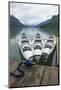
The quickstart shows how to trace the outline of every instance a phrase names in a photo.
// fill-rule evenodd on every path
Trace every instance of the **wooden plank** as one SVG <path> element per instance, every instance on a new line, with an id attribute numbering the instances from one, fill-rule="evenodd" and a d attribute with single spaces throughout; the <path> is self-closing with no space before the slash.
<path id="1" fill-rule="evenodd" d="M 47 65 L 45 71 L 41 85 L 54 85 L 58 84 L 58 68 L 54 67 L 47 67 Z"/>
<path id="2" fill-rule="evenodd" d="M 17 85 L 19 81 L 19 78 L 17 78 L 14 76 L 9 74 L 9 87 L 17 87 L 19 85 Z M 9 63 L 9 73 L 12 72 L 10 73 L 14 73 L 20 62 L 18 61 L 10 60 Z M 21 76 L 20 79 L 22 78 L 23 79 Z"/>
<path id="3" fill-rule="evenodd" d="M 60 59 L 60 47 L 59 43 L 59 39 L 58 36 L 56 40 L 57 42 L 56 50 L 57 54 L 57 65 L 59 65 Z"/>
<path id="4" fill-rule="evenodd" d="M 57 69 L 51 68 L 50 68 L 49 72 L 50 70 L 49 74 L 49 78 L 48 85 L 58 85 L 59 84 L 58 81 L 58 67 Z"/>
<path id="5" fill-rule="evenodd" d="M 13 73 L 16 69 L 18 66 L 20 62 L 18 61 L 10 60 L 9 63 L 9 72 L 12 72 Z"/>
<path id="6" fill-rule="evenodd" d="M 13 76 L 10 76 L 9 80 L 10 82 L 9 81 L 10 85 L 9 87 L 15 87 L 26 86 L 30 86 L 39 85 L 40 84 L 40 80 L 42 77 L 42 76 L 44 69 L 45 66 L 35 65 L 34 65 L 31 67 L 27 66 L 23 64 L 23 65 L 19 68 L 25 72 L 25 75 L 23 77 L 17 78 Z M 12 61 L 11 60 L 10 66 L 11 72 L 14 72 L 17 67 L 19 63 L 18 63 L 15 61 L 16 62 Z M 29 82 L 30 79 L 30 84 Z M 12 71 L 12 69 L 13 69 L 13 70 Z"/>
<path id="7" fill-rule="evenodd" d="M 48 84 L 49 74 L 49 70 L 46 66 L 45 70 L 44 75 L 42 79 L 42 82 L 39 84 L 43 85 L 47 85 Z"/>
<path id="8" fill-rule="evenodd" d="M 26 77 L 23 81 L 21 85 L 19 83 L 19 86 L 36 86 L 40 85 L 40 81 L 42 77 L 43 72 L 45 68 L 45 66 L 41 66 L 37 65 L 36 66 L 32 66 L 31 69 L 29 67 L 28 73 Z M 26 72 L 27 72 L 27 71 L 26 70 Z"/>
<path id="9" fill-rule="evenodd" d="M 15 82 L 17 82 L 17 81 L 16 77 L 12 76 L 10 76 L 9 79 L 9 87 L 16 87 L 17 86 Z"/>
<path id="10" fill-rule="evenodd" d="M 47 85 L 51 85 L 55 84 L 53 85 L 58 84 L 58 68 L 54 67 L 42 66 L 38 65 L 34 65 L 30 67 L 23 64 L 23 65 L 19 68 L 25 72 L 25 73 L 23 77 L 17 78 L 13 76 L 10 76 L 9 79 L 9 86 L 12 87 L 19 87 L 30 86 L 34 86 Z M 10 61 L 10 66 L 11 72 L 14 72 L 17 67 L 19 63 L 20 62 L 13 61 L 11 63 Z M 13 69 L 13 70 L 12 71 L 12 69 Z"/>

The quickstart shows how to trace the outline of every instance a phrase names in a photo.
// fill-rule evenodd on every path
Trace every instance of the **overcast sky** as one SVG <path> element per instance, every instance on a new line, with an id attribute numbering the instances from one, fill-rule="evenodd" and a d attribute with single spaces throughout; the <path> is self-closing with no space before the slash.
<path id="1" fill-rule="evenodd" d="M 28 25 L 36 25 L 49 19 L 54 15 L 57 15 L 58 13 L 58 6 L 53 5 L 49 5 L 35 4 L 31 4 L 17 3 L 10 3 L 10 15 L 14 15 L 15 17 L 19 19 L 19 22 L 20 20 L 23 24 Z"/>

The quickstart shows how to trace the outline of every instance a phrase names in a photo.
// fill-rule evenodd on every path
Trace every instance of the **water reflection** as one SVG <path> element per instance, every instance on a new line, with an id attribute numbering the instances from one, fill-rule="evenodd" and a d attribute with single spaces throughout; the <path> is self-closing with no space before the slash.
<path id="1" fill-rule="evenodd" d="M 10 46 L 9 50 L 10 48 L 9 52 L 10 56 L 9 54 L 10 58 L 10 59 L 19 60 L 20 60 L 20 58 L 18 46 L 18 40 L 20 39 L 22 31 L 23 32 L 25 32 L 30 39 L 31 39 L 32 41 L 35 36 L 37 32 L 39 32 L 41 36 L 41 37 L 46 38 L 47 38 L 49 34 L 50 33 L 46 32 L 47 31 L 41 28 L 26 28 L 20 29 L 22 28 L 18 27 L 16 29 L 15 27 L 16 30 L 14 30 L 14 34 L 16 35 L 16 36 L 11 38 L 10 41 Z M 17 29 L 19 31 L 19 33 L 17 34 L 15 34 Z"/>

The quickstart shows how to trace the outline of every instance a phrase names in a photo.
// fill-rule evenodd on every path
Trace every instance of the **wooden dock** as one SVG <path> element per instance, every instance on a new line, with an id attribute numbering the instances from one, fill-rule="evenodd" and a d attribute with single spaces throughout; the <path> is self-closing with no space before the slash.
<path id="1" fill-rule="evenodd" d="M 60 62 L 60 47 L 59 38 L 57 36 L 56 41 L 57 41 L 56 46 L 57 58 L 56 65 L 59 66 Z"/>
<path id="2" fill-rule="evenodd" d="M 9 87 L 20 87 L 29 86 L 27 87 L 32 86 L 36 86 L 49 85 L 58 85 L 59 83 L 59 78 L 57 77 L 59 77 L 58 73 L 59 75 L 58 70 L 59 72 L 58 67 L 45 66 L 39 65 L 34 65 L 30 67 L 25 65 L 22 65 L 21 67 L 21 71 L 22 69 L 25 73 L 24 76 L 17 78 L 13 76 L 9 76 Z M 10 60 L 9 65 L 10 72 L 13 72 L 14 74 L 14 72 L 17 67 L 19 63 L 18 61 L 11 61 Z"/>

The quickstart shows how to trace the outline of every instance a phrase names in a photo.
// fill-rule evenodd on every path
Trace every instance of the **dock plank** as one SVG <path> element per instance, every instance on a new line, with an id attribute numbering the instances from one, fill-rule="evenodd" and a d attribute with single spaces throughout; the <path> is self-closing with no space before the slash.
<path id="1" fill-rule="evenodd" d="M 49 74 L 49 69 L 45 67 L 45 70 L 43 78 L 41 83 L 39 84 L 43 85 L 47 85 L 48 84 Z"/>
<path id="2" fill-rule="evenodd" d="M 13 73 L 16 69 L 20 62 L 18 61 L 10 60 L 9 65 L 9 71 Z"/>
<path id="3" fill-rule="evenodd" d="M 49 77 L 48 85 L 57 85 L 58 83 L 58 68 L 54 69 L 55 68 L 49 68 L 49 74 L 50 72 Z"/>
<path id="4" fill-rule="evenodd" d="M 30 68 L 28 72 L 27 78 L 25 78 L 21 86 L 35 86 L 36 84 L 36 86 L 40 85 L 40 80 L 42 79 L 42 75 L 44 71 L 45 67 L 46 66 L 41 66 L 35 65 L 37 66 L 33 66 L 31 70 Z"/>
<path id="5" fill-rule="evenodd" d="M 50 67 L 46 66 L 45 72 L 44 75 L 43 80 L 41 84 L 42 85 L 57 85 L 58 83 L 58 68 L 54 67 Z"/>
<path id="6" fill-rule="evenodd" d="M 25 72 L 24 76 L 18 78 L 13 76 L 9 76 L 9 87 L 18 87 L 31 86 L 36 86 L 49 85 L 53 85 L 58 84 L 58 68 L 56 67 L 50 67 L 52 66 L 48 67 L 50 66 L 35 65 L 34 65 L 30 67 L 23 64 L 21 64 L 23 65 L 19 68 Z M 10 63 L 10 72 L 13 72 L 14 74 L 14 72 L 17 67 L 19 63 L 20 62 L 12 61 Z"/>
<path id="7" fill-rule="evenodd" d="M 57 36 L 56 41 L 57 41 L 56 45 L 56 49 L 57 59 L 56 64 L 59 65 L 60 59 L 60 49 L 59 38 Z"/>

